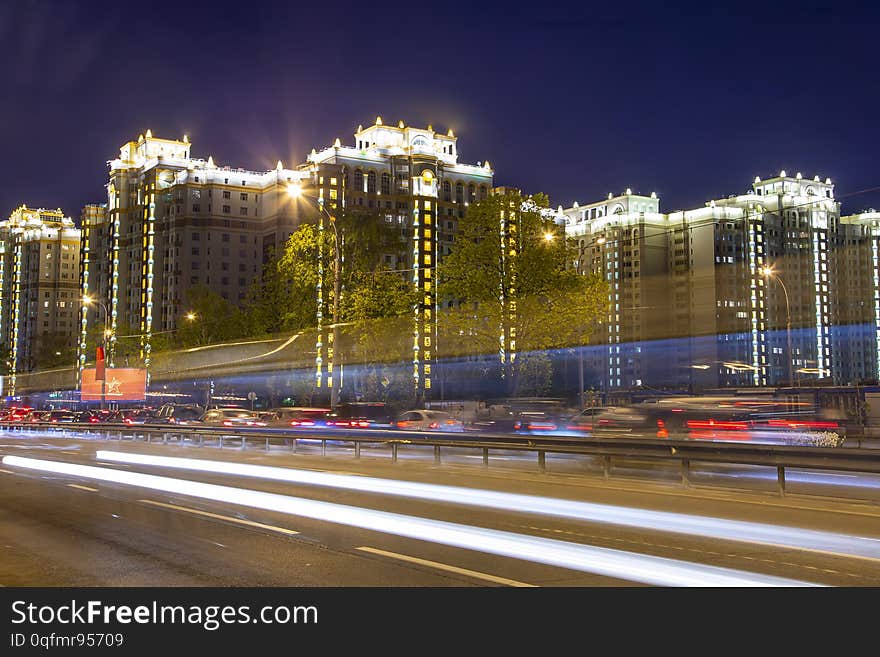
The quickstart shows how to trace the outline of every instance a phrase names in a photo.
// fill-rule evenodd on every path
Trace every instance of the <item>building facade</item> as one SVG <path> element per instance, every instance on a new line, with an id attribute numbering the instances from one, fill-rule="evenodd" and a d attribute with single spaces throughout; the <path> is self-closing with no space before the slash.
<path id="1" fill-rule="evenodd" d="M 8 220 L 0 223 L 0 342 L 6 354 L 9 376 L 6 393 L 14 396 L 16 373 L 30 371 L 42 365 L 51 365 L 56 355 L 64 355 L 76 345 L 79 310 L 79 290 L 78 279 L 80 251 L 80 231 L 71 219 L 58 210 L 33 209 L 23 205 L 12 212 Z"/>
<path id="2" fill-rule="evenodd" d="M 331 214 L 342 210 L 378 213 L 390 226 L 396 226 L 410 246 L 398 252 L 382 253 L 383 262 L 390 269 L 405 272 L 419 292 L 419 302 L 413 311 L 413 378 L 417 395 L 423 399 L 431 395 L 436 357 L 436 265 L 451 249 L 460 220 L 464 217 L 469 204 L 488 197 L 492 190 L 493 172 L 488 162 L 460 163 L 457 140 L 451 129 L 444 134 L 435 131 L 431 125 L 424 128 L 408 126 L 401 120 L 395 125 L 385 125 L 378 116 L 371 127 L 358 126 L 352 146 L 344 146 L 338 138 L 333 146 L 311 153 L 299 170 L 304 174 L 305 193 L 318 199 Z M 318 337 L 316 369 L 316 384 L 319 388 L 340 387 L 343 372 L 334 372 L 332 331 Z M 330 313 L 327 307 L 321 311 L 327 317 Z"/>
<path id="3" fill-rule="evenodd" d="M 300 222 L 300 211 L 288 196 L 288 185 L 301 179 L 303 172 L 278 167 L 264 172 L 216 165 L 211 156 L 206 159 L 192 157 L 189 139 L 173 140 L 156 138 L 149 132 L 122 146 L 118 157 L 110 161 L 106 205 L 86 206 L 82 220 L 86 231 L 80 284 L 82 291 L 107 305 L 110 331 L 109 350 L 111 361 L 120 329 L 140 336 L 142 361 L 149 368 L 153 333 L 175 330 L 188 309 L 188 290 L 204 285 L 236 305 L 243 301 L 250 286 L 259 279 L 272 251 L 279 248 Z M 94 327 L 98 310 L 82 313 L 80 344 L 82 348 L 89 325 Z M 84 366 L 86 355 L 81 347 L 80 369 Z"/>
<path id="4" fill-rule="evenodd" d="M 831 181 L 782 173 L 767 180 L 755 179 L 748 193 L 709 201 L 701 208 L 662 214 L 655 194 L 645 197 L 630 192 L 604 201 L 562 210 L 568 234 L 579 240 L 581 262 L 591 271 L 600 272 L 612 287 L 612 313 L 597 340 L 604 348 L 593 358 L 605 390 L 630 389 L 644 386 L 698 390 L 725 386 L 796 385 L 828 380 L 841 385 L 877 377 L 880 306 L 877 288 L 876 212 L 842 218 Z"/>

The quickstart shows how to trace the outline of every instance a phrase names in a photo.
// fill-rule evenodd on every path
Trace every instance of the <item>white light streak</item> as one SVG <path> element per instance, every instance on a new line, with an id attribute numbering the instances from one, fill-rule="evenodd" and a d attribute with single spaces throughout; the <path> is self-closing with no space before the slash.
<path id="1" fill-rule="evenodd" d="M 539 514 L 681 534 L 839 554 L 844 554 L 880 560 L 880 540 L 790 527 L 633 508 L 461 487 L 367 477 L 220 461 L 159 456 L 100 450 L 96 454 L 97 459 L 121 463 L 176 468 L 283 481 L 300 484 L 323 486 L 450 503 L 471 505 L 508 511 Z"/>
<path id="2" fill-rule="evenodd" d="M 3 465 L 123 484 L 299 516 L 471 550 L 633 581 L 663 586 L 804 586 L 808 583 L 658 557 L 440 521 L 287 496 L 278 494 L 98 467 L 5 455 Z"/>

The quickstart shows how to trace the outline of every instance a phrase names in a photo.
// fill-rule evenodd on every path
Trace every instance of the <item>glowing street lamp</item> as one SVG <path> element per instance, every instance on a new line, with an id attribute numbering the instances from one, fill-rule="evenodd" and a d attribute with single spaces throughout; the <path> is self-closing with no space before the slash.
<path id="1" fill-rule="evenodd" d="M 790 302 L 786 287 L 782 279 L 781 275 L 769 266 L 760 268 L 760 274 L 766 278 L 776 280 L 780 285 L 783 291 L 786 305 L 787 335 L 788 357 L 789 382 L 794 384 L 796 388 L 798 385 L 798 380 L 793 369 L 793 353 L 791 343 L 791 323 Z"/>

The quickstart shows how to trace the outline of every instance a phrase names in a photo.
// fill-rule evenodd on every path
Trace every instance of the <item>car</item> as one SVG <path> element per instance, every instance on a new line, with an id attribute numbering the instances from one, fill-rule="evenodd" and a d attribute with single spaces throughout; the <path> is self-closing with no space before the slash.
<path id="1" fill-rule="evenodd" d="M 330 412 L 330 408 L 312 407 L 285 407 L 271 410 L 272 417 L 267 420 L 268 425 L 276 427 L 305 428 L 310 428 L 323 427 L 327 426 L 326 417 Z"/>
<path id="2" fill-rule="evenodd" d="M 439 431 L 460 432 L 464 430 L 464 424 L 447 412 L 432 410 L 418 410 L 406 411 L 397 417 L 394 424 L 397 429 L 415 431 Z"/>
<path id="3" fill-rule="evenodd" d="M 346 402 L 339 405 L 326 416 L 326 426 L 340 428 L 364 428 L 389 429 L 393 427 L 393 415 L 389 407 L 384 402 Z"/>
<path id="4" fill-rule="evenodd" d="M 784 400 L 739 398 L 735 397 L 688 397 L 684 398 L 667 398 L 657 401 L 605 408 L 594 416 L 592 435 L 619 435 L 647 438 L 730 441 L 748 441 L 765 443 L 837 446 L 843 443 L 844 429 L 838 422 L 818 416 L 808 404 L 792 403 Z"/>
<path id="5" fill-rule="evenodd" d="M 261 419 L 255 412 L 239 407 L 223 407 L 219 408 L 213 408 L 204 413 L 201 418 L 202 423 L 208 425 L 231 427 L 250 427 L 255 428 L 267 426 L 267 422 Z"/>
<path id="6" fill-rule="evenodd" d="M 9 422 L 20 422 L 34 409 L 31 407 L 10 407 L 3 420 Z"/>
<path id="7" fill-rule="evenodd" d="M 46 415 L 47 411 L 33 409 L 23 416 L 21 421 L 27 423 L 38 423 L 42 422 L 45 415 Z"/>
<path id="8" fill-rule="evenodd" d="M 106 409 L 90 409 L 79 412 L 76 421 L 80 423 L 87 423 L 92 424 L 122 421 L 118 419 L 118 411 L 113 411 Z"/>
<path id="9" fill-rule="evenodd" d="M 154 422 L 156 417 L 156 410 L 148 408 L 142 408 L 140 409 L 128 409 L 121 411 L 122 418 L 122 422 L 128 425 L 150 424 Z"/>
<path id="10" fill-rule="evenodd" d="M 195 404 L 169 404 L 162 405 L 150 420 L 150 423 L 163 424 L 176 424 L 180 425 L 201 424 L 201 419 L 204 413 L 203 407 Z"/>
<path id="11" fill-rule="evenodd" d="M 49 411 L 43 413 L 40 421 L 52 423 L 69 423 L 76 422 L 78 417 L 78 412 L 67 409 L 57 409 Z"/>
<path id="12" fill-rule="evenodd" d="M 597 416 L 605 411 L 607 407 L 599 406 L 591 406 L 568 418 L 562 424 L 562 432 L 573 435 L 591 435 L 594 433 Z"/>

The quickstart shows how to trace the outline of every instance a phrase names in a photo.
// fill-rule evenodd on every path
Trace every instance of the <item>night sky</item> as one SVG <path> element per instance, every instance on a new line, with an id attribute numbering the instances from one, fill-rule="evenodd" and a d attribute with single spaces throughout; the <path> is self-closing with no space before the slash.
<path id="1" fill-rule="evenodd" d="M 213 156 L 218 164 L 259 170 L 301 162 L 312 147 L 329 146 L 337 136 L 348 145 L 358 124 L 370 125 L 375 118 L 456 131 L 461 162 L 491 161 L 496 184 L 549 193 L 553 205 L 600 200 L 612 191 L 658 192 L 663 211 L 699 206 L 709 199 L 745 191 L 756 174 L 766 178 L 782 170 L 833 178 L 846 213 L 880 205 L 880 192 L 849 195 L 880 184 L 878 121 L 880 114 L 880 8 L 836 2 L 701 4 L 690 10 L 671 3 L 579 3 L 570 7 L 548 3 L 234 2 L 186 3 L 63 2 L 6 0 L 0 1 L 0 149 L 0 214 L 4 218 L 19 204 L 62 209 L 76 219 L 84 203 L 105 201 L 106 161 L 117 156 L 120 145 L 151 128 L 155 137 L 191 137 L 195 157 Z"/>

